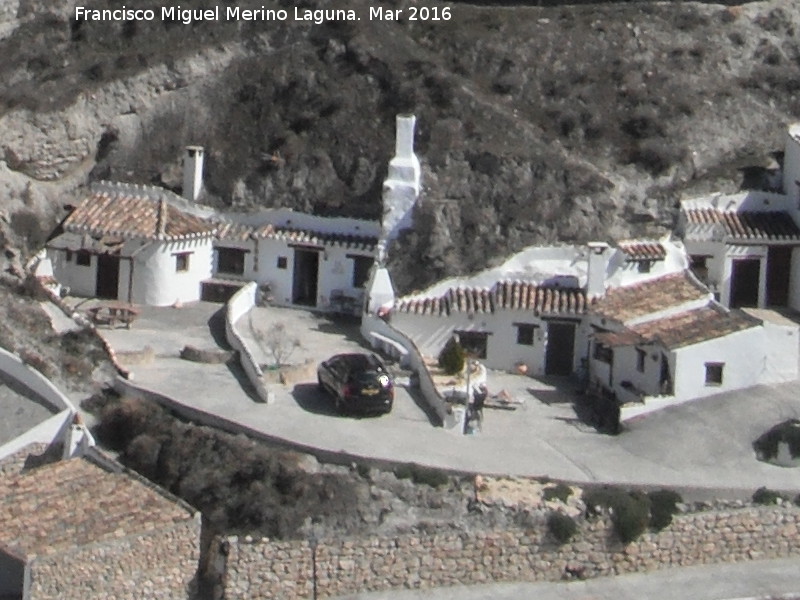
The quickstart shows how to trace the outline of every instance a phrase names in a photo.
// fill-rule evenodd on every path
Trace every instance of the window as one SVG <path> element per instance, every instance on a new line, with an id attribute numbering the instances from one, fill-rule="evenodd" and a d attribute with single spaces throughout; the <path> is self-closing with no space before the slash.
<path id="1" fill-rule="evenodd" d="M 715 386 L 722 385 L 723 381 L 723 377 L 724 363 L 705 363 L 705 384 L 708 386 Z"/>
<path id="2" fill-rule="evenodd" d="M 606 363 L 611 364 L 613 355 L 612 349 L 604 344 L 596 342 L 594 346 L 593 357 L 596 360 Z"/>
<path id="3" fill-rule="evenodd" d="M 367 282 L 374 261 L 373 257 L 353 255 L 349 255 L 347 256 L 353 260 L 353 268 L 352 287 L 357 288 L 364 288 Z"/>
<path id="4" fill-rule="evenodd" d="M 636 368 L 638 372 L 643 373 L 645 370 L 645 363 L 647 355 L 647 351 L 637 348 L 636 349 Z"/>
<path id="5" fill-rule="evenodd" d="M 532 324 L 518 323 L 514 325 L 517 327 L 517 344 L 530 346 L 534 345 L 534 334 L 537 326 Z"/>
<path id="6" fill-rule="evenodd" d="M 217 253 L 217 273 L 236 275 L 244 275 L 245 258 L 246 250 L 235 248 L 228 248 L 220 247 L 216 249 Z"/>
<path id="7" fill-rule="evenodd" d="M 82 266 L 91 266 L 91 255 L 88 251 L 82 250 L 77 252 L 76 259 L 76 264 Z"/>
<path id="8" fill-rule="evenodd" d="M 466 352 L 469 358 L 485 359 L 487 355 L 488 332 L 462 331 L 458 331 L 457 334 L 461 345 Z"/>
<path id="9" fill-rule="evenodd" d="M 283 269 L 283 270 L 287 269 L 287 263 L 288 265 L 287 257 L 283 256 L 279 256 L 278 258 L 277 256 L 277 268 L 279 269 Z"/>
<path id="10" fill-rule="evenodd" d="M 190 258 L 191 252 L 183 252 L 174 254 L 176 261 L 176 272 L 185 272 L 189 270 L 190 262 Z"/>

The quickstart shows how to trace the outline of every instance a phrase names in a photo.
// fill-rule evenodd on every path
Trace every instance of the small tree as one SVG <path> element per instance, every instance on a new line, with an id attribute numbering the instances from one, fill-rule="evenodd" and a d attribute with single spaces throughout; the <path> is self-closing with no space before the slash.
<path id="1" fill-rule="evenodd" d="M 445 373 L 449 375 L 454 375 L 460 373 L 464 368 L 466 360 L 466 352 L 456 337 L 452 337 L 446 344 L 440 353 L 438 359 L 438 363 Z"/>
<path id="2" fill-rule="evenodd" d="M 274 359 L 275 366 L 279 366 L 287 361 L 293 352 L 301 346 L 299 339 L 290 335 L 286 329 L 285 323 L 275 323 L 264 333 L 257 334 L 257 339 L 260 344 L 267 349 Z"/>

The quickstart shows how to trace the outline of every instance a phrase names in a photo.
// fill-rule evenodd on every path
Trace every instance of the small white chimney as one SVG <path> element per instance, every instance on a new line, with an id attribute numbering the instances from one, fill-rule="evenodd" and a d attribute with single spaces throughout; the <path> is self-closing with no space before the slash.
<path id="1" fill-rule="evenodd" d="M 588 261 L 587 294 L 589 299 L 600 297 L 605 294 L 606 271 L 607 266 L 606 253 L 609 247 L 608 243 L 600 242 L 588 242 Z"/>
<path id="2" fill-rule="evenodd" d="M 195 201 L 200 194 L 203 183 L 203 174 L 204 148 L 200 146 L 187 146 L 184 159 L 183 174 L 183 197 L 191 201 Z"/>

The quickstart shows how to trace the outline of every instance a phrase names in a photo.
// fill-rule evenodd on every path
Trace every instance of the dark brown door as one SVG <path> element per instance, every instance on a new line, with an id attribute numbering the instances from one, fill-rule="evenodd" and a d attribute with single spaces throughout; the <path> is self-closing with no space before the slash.
<path id="1" fill-rule="evenodd" d="M 547 327 L 547 341 L 545 361 L 545 373 L 548 375 L 571 375 L 573 370 L 575 330 L 575 323 L 555 322 L 548 322 Z"/>
<path id="2" fill-rule="evenodd" d="M 732 262 L 730 306 L 733 308 L 746 307 L 756 307 L 758 304 L 758 296 L 760 273 L 760 261 L 757 259 L 739 259 Z"/>
<path id="3" fill-rule="evenodd" d="M 120 260 L 118 256 L 113 256 L 105 254 L 98 255 L 96 287 L 96 297 L 103 299 L 118 299 L 119 270 Z"/>
<path id="4" fill-rule="evenodd" d="M 787 306 L 789 302 L 789 288 L 791 268 L 792 248 L 784 246 L 777 246 L 768 248 L 767 267 L 767 305 L 774 306 Z"/>
<path id="5" fill-rule="evenodd" d="M 319 251 L 311 250 L 302 250 L 295 247 L 294 256 L 293 285 L 292 303 L 309 306 L 316 306 L 317 302 L 317 296 L 319 269 Z"/>

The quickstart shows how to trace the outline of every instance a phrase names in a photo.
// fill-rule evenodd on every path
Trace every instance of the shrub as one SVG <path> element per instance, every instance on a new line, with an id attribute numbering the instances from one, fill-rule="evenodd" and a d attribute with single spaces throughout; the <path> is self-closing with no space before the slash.
<path id="1" fill-rule="evenodd" d="M 460 373 L 464 368 L 466 360 L 466 353 L 456 337 L 452 337 L 446 344 L 440 353 L 438 359 L 438 363 L 445 373 L 449 375 L 454 375 Z"/>
<path id="2" fill-rule="evenodd" d="M 663 489 L 647 493 L 650 503 L 650 527 L 658 531 L 660 531 L 668 526 L 672 521 L 673 515 L 677 513 L 677 504 L 682 502 L 682 496 L 673 490 Z"/>
<path id="3" fill-rule="evenodd" d="M 551 511 L 547 518 L 547 526 L 549 534 L 560 544 L 566 544 L 576 533 L 578 528 L 576 523 L 573 518 L 558 511 Z"/>
<path id="4" fill-rule="evenodd" d="M 753 503 L 761 505 L 771 505 L 778 504 L 778 500 L 784 501 L 786 498 L 778 492 L 765 487 L 761 487 L 755 491 L 752 497 Z"/>
<path id="5" fill-rule="evenodd" d="M 550 501 L 556 499 L 564 503 L 566 503 L 568 499 L 572 494 L 572 488 L 564 483 L 558 483 L 554 486 L 545 488 L 543 491 L 543 499 L 546 501 Z"/>
<path id="6" fill-rule="evenodd" d="M 650 501 L 646 494 L 636 491 L 629 491 L 612 487 L 605 487 L 585 493 L 584 500 L 590 512 L 596 507 L 600 507 L 610 509 L 612 514 L 612 522 L 615 531 L 623 543 L 627 544 L 638 538 L 647 528 L 650 521 Z"/>

